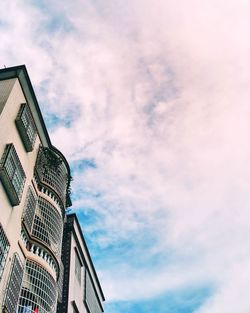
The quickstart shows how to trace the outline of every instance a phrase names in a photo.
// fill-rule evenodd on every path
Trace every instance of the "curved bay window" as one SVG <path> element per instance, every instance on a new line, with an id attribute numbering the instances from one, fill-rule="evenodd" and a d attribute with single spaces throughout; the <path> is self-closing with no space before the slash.
<path id="1" fill-rule="evenodd" d="M 56 283 L 50 274 L 42 267 L 37 263 L 31 260 L 27 260 L 24 272 L 21 290 L 19 298 L 18 308 L 17 312 L 20 313 L 28 312 L 43 313 L 54 313 L 56 310 L 57 293 L 56 290 Z"/>
<path id="2" fill-rule="evenodd" d="M 67 198 L 69 186 L 69 172 L 66 164 L 63 157 L 58 153 L 54 150 L 47 148 L 40 148 L 36 164 L 36 171 L 38 176 L 38 180 L 40 184 L 44 185 L 57 194 L 62 202 L 64 206 L 68 206 L 67 203 Z"/>
<path id="3" fill-rule="evenodd" d="M 40 240 L 54 252 L 56 256 L 59 256 L 61 252 L 61 246 L 63 231 L 63 219 L 56 208 L 49 202 L 41 197 L 39 197 L 38 200 L 38 204 L 37 204 L 31 232 L 32 236 Z"/>

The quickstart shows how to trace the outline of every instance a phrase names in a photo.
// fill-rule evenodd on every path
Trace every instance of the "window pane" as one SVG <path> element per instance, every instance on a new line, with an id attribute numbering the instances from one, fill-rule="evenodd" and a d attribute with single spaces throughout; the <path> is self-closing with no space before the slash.
<path id="1" fill-rule="evenodd" d="M 23 103 L 21 106 L 16 119 L 16 125 L 24 145 L 27 152 L 29 152 L 33 150 L 33 148 L 37 134 L 36 126 L 35 125 L 32 114 L 28 105 L 29 104 Z"/>
<path id="2" fill-rule="evenodd" d="M 61 246 L 63 231 L 63 218 L 55 207 L 49 202 L 45 199 L 39 196 L 38 200 L 38 204 L 36 207 L 35 216 L 32 229 L 32 235 L 47 244 L 53 251 L 56 255 L 60 255 L 61 251 Z"/>
<path id="3" fill-rule="evenodd" d="M 26 226 L 31 233 L 31 231 L 32 225 L 35 213 L 37 198 L 34 191 L 33 191 L 32 187 L 29 187 L 29 189 L 27 195 L 24 212 L 23 213 L 23 219 Z"/>
<path id="4" fill-rule="evenodd" d="M 18 303 L 18 299 L 22 281 L 23 271 L 22 263 L 17 255 L 15 255 L 14 258 L 11 271 L 7 288 L 6 296 L 5 298 L 4 305 L 8 311 L 9 312 L 16 312 L 17 305 Z"/>
<path id="5" fill-rule="evenodd" d="M 20 203 L 25 182 L 26 178 L 24 171 L 13 144 L 7 144 L 0 163 L 0 177 L 10 201 L 12 205 L 17 205 Z"/>
<path id="6" fill-rule="evenodd" d="M 8 252 L 10 247 L 9 242 L 5 234 L 1 224 L 0 225 L 0 279 L 1 279 L 3 272 L 7 257 Z"/>
<path id="7" fill-rule="evenodd" d="M 36 262 L 27 259 L 23 279 L 21 293 L 20 292 L 18 311 L 19 313 L 28 312 L 27 310 L 33 310 L 30 312 L 53 313 L 56 311 L 56 301 L 57 297 L 56 284 L 54 280 L 47 270 L 46 270 Z"/>
<path id="8" fill-rule="evenodd" d="M 75 249 L 75 274 L 77 279 L 79 283 L 80 285 L 81 283 L 81 265 L 78 254 L 77 253 Z"/>
<path id="9" fill-rule="evenodd" d="M 86 289 L 85 300 L 89 310 L 92 313 L 101 313 L 102 311 L 100 304 L 99 304 L 97 296 L 88 271 L 86 271 Z"/>

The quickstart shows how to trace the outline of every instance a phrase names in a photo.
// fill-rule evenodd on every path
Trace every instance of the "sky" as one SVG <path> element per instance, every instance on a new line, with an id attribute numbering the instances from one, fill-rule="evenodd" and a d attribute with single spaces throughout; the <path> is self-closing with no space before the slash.
<path id="1" fill-rule="evenodd" d="M 73 178 L 72 211 L 78 214 L 106 299 L 105 313 L 250 313 L 250 145 L 249 141 L 250 125 L 250 2 L 246 0 L 71 0 L 11 0 L 0 0 L 0 67 L 26 64 L 42 112 L 53 144 L 60 149 L 69 161 Z"/>

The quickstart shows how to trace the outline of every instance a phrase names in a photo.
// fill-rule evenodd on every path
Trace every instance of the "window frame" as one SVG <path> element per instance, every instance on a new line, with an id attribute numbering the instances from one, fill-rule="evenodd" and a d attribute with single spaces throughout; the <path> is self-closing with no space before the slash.
<path id="1" fill-rule="evenodd" d="M 6 312 L 16 312 L 17 307 L 18 305 L 19 293 L 21 289 L 22 282 L 23 276 L 23 269 L 24 271 L 23 265 L 19 256 L 16 252 L 13 257 L 12 262 L 11 269 L 9 275 L 7 287 L 5 292 L 5 296 L 3 304 L 4 309 L 8 311 Z M 2 311 L 5 312 L 4 310 Z"/>
<path id="2" fill-rule="evenodd" d="M 21 105 L 15 121 L 16 125 L 17 128 L 25 148 L 27 152 L 31 152 L 33 150 L 37 135 L 37 131 L 35 123 L 30 109 L 28 104 L 26 103 L 22 103 Z"/>
<path id="3" fill-rule="evenodd" d="M 0 178 L 2 182 L 11 204 L 14 206 L 18 205 L 21 201 L 22 196 L 26 178 L 25 172 L 19 159 L 13 143 L 6 145 L 5 149 L 0 162 Z"/>
<path id="4" fill-rule="evenodd" d="M 8 253 L 10 248 L 10 244 L 8 239 L 5 233 L 1 223 L 0 224 L 0 282 L 4 271 L 4 270 L 7 259 Z"/>
<path id="5" fill-rule="evenodd" d="M 79 284 L 80 286 L 82 282 L 82 267 L 83 267 L 80 256 L 78 252 L 76 246 L 75 249 L 75 263 L 74 270 L 75 276 Z"/>

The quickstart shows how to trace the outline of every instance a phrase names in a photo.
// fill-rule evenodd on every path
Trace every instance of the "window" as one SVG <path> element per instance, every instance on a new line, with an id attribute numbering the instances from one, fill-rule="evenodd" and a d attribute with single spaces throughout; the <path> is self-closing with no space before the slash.
<path id="1" fill-rule="evenodd" d="M 59 277 L 57 282 L 58 290 L 58 300 L 61 304 L 62 301 L 63 287 L 64 269 L 64 266 L 61 260 L 60 259 Z"/>
<path id="2" fill-rule="evenodd" d="M 10 245 L 9 246 L 9 242 L 5 234 L 1 224 L 0 225 L 0 279 L 1 279 L 3 272 L 7 257 Z"/>
<path id="3" fill-rule="evenodd" d="M 27 259 L 24 272 L 20 295 L 19 297 L 18 310 L 19 313 L 29 312 L 36 313 L 55 313 L 56 309 L 57 292 L 56 283 L 53 278 L 48 271 L 41 266 L 37 263 L 31 260 Z M 13 310 L 8 312 L 17 312 Z"/>
<path id="4" fill-rule="evenodd" d="M 32 225 L 35 213 L 36 206 L 37 202 L 37 198 L 36 195 L 31 186 L 30 186 L 28 190 L 25 206 L 25 208 L 23 214 L 23 220 L 30 233 L 31 231 Z"/>
<path id="5" fill-rule="evenodd" d="M 85 276 L 86 274 L 85 287 L 85 292 L 84 299 L 90 313 L 100 313 L 103 311 L 101 306 L 97 295 L 92 282 L 89 274 L 87 270 L 86 271 Z"/>
<path id="6" fill-rule="evenodd" d="M 32 236 L 40 240 L 44 243 L 58 256 L 60 255 L 61 251 L 61 247 L 63 232 L 63 219 L 58 211 L 52 204 L 42 197 L 39 197 L 38 200 L 38 205 L 37 203 L 32 229 Z"/>
<path id="7" fill-rule="evenodd" d="M 0 177 L 2 182 L 10 201 L 13 206 L 17 205 L 20 203 L 25 182 L 26 178 L 24 171 L 13 144 L 7 144 L 3 155 L 0 164 Z"/>
<path id="8" fill-rule="evenodd" d="M 10 274 L 6 291 L 6 294 L 4 302 L 4 306 L 7 310 L 7 312 L 16 312 L 17 305 L 18 303 L 18 299 L 22 281 L 23 273 L 23 267 L 21 262 L 17 254 L 15 254 L 14 257 Z"/>
<path id="9" fill-rule="evenodd" d="M 73 309 L 73 313 L 80 313 L 78 309 L 75 301 L 73 299 L 72 303 Z"/>
<path id="10" fill-rule="evenodd" d="M 77 251 L 75 248 L 75 275 L 79 283 L 80 285 L 81 283 L 81 264 L 79 256 Z"/>
<path id="11" fill-rule="evenodd" d="M 70 195 L 66 192 L 69 192 L 68 186 L 69 184 L 69 179 L 70 179 L 67 167 L 65 163 L 59 154 L 55 150 L 48 148 L 40 147 L 36 163 L 36 171 L 38 182 L 42 185 L 51 189 L 57 198 L 59 197 L 60 202 L 66 205 L 66 195 Z"/>
<path id="12" fill-rule="evenodd" d="M 27 152 L 29 152 L 33 150 L 34 143 L 37 136 L 37 132 L 35 124 L 29 107 L 25 102 L 21 106 L 16 119 L 16 125 L 23 142 L 24 145 Z"/>

